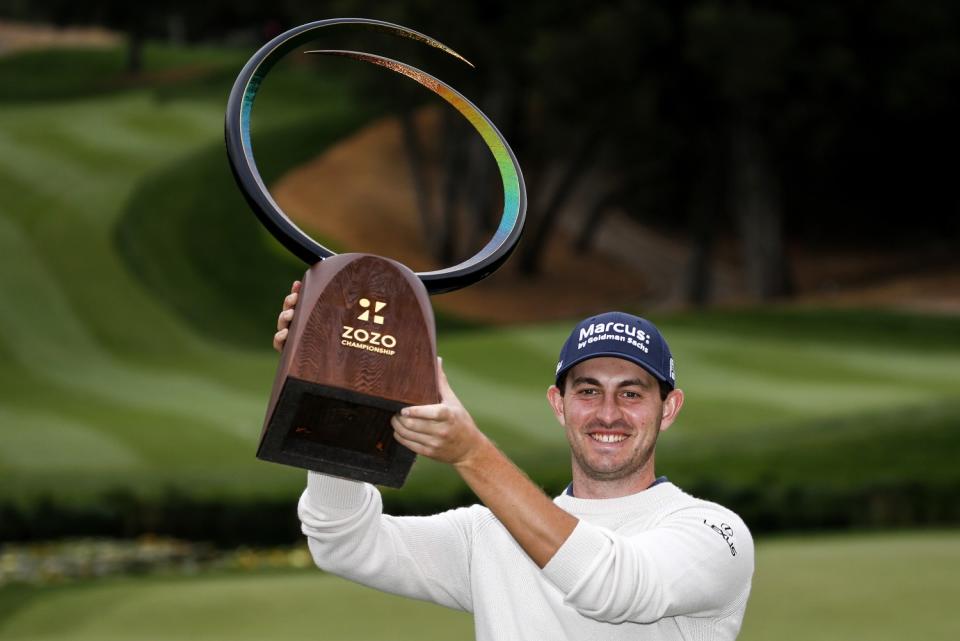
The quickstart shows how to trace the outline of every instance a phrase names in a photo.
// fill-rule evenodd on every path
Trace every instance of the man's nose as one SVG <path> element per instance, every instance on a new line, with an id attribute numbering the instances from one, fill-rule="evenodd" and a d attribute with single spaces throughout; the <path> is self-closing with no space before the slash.
<path id="1" fill-rule="evenodd" d="M 598 411 L 597 417 L 607 425 L 611 425 L 621 418 L 621 411 L 617 401 L 617 397 L 615 393 L 613 394 L 605 394 L 601 405 Z"/>

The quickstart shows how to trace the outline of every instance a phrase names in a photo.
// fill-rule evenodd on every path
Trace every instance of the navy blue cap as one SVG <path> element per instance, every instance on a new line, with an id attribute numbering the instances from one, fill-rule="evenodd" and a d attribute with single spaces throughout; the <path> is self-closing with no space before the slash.
<path id="1" fill-rule="evenodd" d="M 675 372 L 674 363 L 668 344 L 654 324 L 645 319 L 622 312 L 608 312 L 582 320 L 573 330 L 562 348 L 556 370 L 556 381 L 558 386 L 565 375 L 574 365 L 590 358 L 605 356 L 621 358 L 637 364 L 671 389 L 675 389 Z"/>

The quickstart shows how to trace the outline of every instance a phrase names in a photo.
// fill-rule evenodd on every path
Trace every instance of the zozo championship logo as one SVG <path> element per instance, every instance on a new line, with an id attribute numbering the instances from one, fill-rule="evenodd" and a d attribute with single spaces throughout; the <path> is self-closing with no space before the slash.
<path id="1" fill-rule="evenodd" d="M 343 325 L 343 331 L 341 335 L 341 345 L 357 349 L 361 349 L 390 356 L 394 355 L 397 342 L 395 337 L 386 333 Z M 363 311 L 357 316 L 357 320 L 372 322 L 377 325 L 384 325 L 385 317 L 379 313 L 388 305 L 383 301 L 372 301 L 367 298 L 361 298 L 357 303 Z"/>

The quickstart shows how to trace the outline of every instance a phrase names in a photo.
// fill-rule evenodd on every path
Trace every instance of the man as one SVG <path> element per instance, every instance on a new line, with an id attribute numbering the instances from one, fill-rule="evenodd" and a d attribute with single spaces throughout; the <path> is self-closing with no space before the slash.
<path id="1" fill-rule="evenodd" d="M 653 472 L 657 437 L 673 423 L 684 402 L 683 392 L 675 387 L 674 365 L 669 347 L 655 326 L 633 315 L 611 312 L 581 321 L 566 341 L 547 397 L 571 447 L 572 482 L 564 494 L 551 501 L 479 430 L 450 387 L 440 367 L 440 404 L 405 408 L 392 419 L 396 439 L 416 453 L 452 465 L 483 504 L 426 517 L 395 517 L 383 514 L 380 494 L 373 486 L 311 472 L 298 511 L 314 559 L 322 569 L 381 590 L 474 613 L 477 640 L 724 640 L 736 638 L 743 618 L 753 571 L 753 543 L 748 529 L 737 515 L 721 506 L 692 497 Z M 280 315 L 273 346 L 281 350 L 298 296 L 299 283 L 295 283 Z"/>

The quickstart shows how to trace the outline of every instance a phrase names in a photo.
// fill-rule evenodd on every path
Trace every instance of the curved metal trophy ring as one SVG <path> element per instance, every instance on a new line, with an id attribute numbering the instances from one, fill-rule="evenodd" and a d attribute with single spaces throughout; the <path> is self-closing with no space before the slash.
<path id="1" fill-rule="evenodd" d="M 318 29 L 335 25 L 356 24 L 419 41 L 444 51 L 469 64 L 467 60 L 441 43 L 423 34 L 392 23 L 359 18 L 347 18 L 316 21 L 292 29 L 274 38 L 260 49 L 247 63 L 236 80 L 230 95 L 226 114 L 225 133 L 229 160 L 236 179 L 248 202 L 262 223 L 290 251 L 310 265 L 336 254 L 315 241 L 293 223 L 273 200 L 260 175 L 253 154 L 250 135 L 251 113 L 260 85 L 273 65 L 291 50 L 315 38 Z M 491 240 L 469 260 L 441 270 L 416 273 L 429 293 L 434 294 L 456 290 L 476 282 L 496 271 L 509 257 L 521 235 L 526 209 L 526 194 L 520 167 L 506 140 L 485 114 L 459 92 L 436 78 L 407 64 L 369 53 L 346 51 L 322 50 L 307 52 L 349 57 L 381 66 L 408 77 L 434 92 L 459 111 L 479 133 L 495 158 L 503 182 L 504 206 L 501 221 Z"/>

